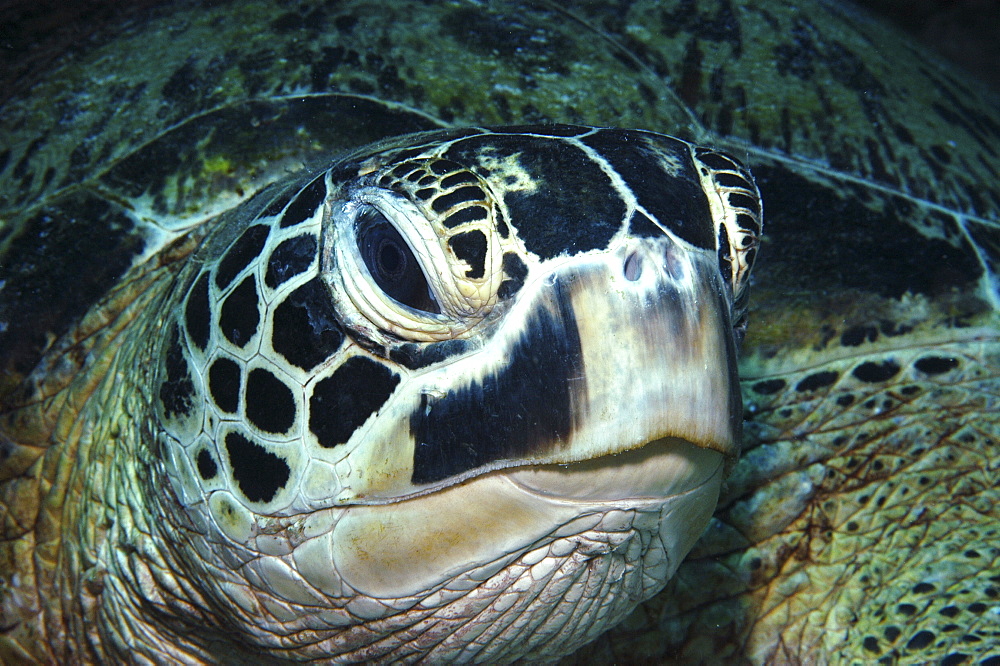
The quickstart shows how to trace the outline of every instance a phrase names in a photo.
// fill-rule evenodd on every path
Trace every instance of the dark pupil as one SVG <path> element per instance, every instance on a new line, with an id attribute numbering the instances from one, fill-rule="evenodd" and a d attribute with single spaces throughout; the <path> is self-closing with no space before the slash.
<path id="1" fill-rule="evenodd" d="M 408 245 L 392 224 L 379 212 L 369 208 L 358 217 L 358 245 L 364 262 L 376 283 L 387 295 L 399 302 L 412 308 L 434 313 L 441 312 L 431 295 L 426 279 Z"/>
<path id="2" fill-rule="evenodd" d="M 379 251 L 379 267 L 387 273 L 392 274 L 399 272 L 404 264 L 405 258 L 402 251 L 396 243 L 391 239 L 383 242 Z"/>

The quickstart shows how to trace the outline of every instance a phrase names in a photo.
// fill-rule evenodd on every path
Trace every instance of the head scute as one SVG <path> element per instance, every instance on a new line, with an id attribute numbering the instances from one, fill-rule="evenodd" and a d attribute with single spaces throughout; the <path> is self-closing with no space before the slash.
<path id="1" fill-rule="evenodd" d="M 749 279 L 756 258 L 762 231 L 762 204 L 759 191 L 750 172 L 736 160 L 722 152 L 698 147 L 693 153 L 717 226 L 717 248 L 720 270 L 725 281 L 731 287 L 734 303 L 734 326 L 742 332 L 746 325 Z"/>

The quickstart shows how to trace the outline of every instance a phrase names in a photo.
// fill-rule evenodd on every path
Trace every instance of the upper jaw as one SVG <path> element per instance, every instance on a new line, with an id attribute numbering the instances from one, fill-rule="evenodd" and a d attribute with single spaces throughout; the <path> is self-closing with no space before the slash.
<path id="1" fill-rule="evenodd" d="M 728 468 L 739 453 L 742 418 L 729 295 L 718 273 L 717 259 L 710 252 L 677 247 L 671 239 L 632 239 L 613 250 L 571 257 L 529 284 L 486 343 L 477 350 L 405 380 L 362 439 L 369 444 L 353 449 L 339 466 L 342 485 L 336 504 L 379 504 L 426 494 L 498 469 L 582 462 L 642 448 L 650 442 L 677 439 L 720 453 Z M 373 468 L 383 471 L 377 477 L 359 473 Z"/>

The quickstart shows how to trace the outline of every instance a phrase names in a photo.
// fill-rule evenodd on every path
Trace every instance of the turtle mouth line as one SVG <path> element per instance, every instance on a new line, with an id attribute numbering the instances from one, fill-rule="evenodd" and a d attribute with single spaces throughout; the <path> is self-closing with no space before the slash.
<path id="1" fill-rule="evenodd" d="M 554 463 L 512 468 L 494 473 L 506 477 L 522 490 L 551 499 L 576 503 L 585 502 L 605 503 L 647 501 L 653 503 L 700 488 L 723 470 L 726 458 L 721 452 L 676 437 L 664 437 L 630 450 L 572 463 Z"/>

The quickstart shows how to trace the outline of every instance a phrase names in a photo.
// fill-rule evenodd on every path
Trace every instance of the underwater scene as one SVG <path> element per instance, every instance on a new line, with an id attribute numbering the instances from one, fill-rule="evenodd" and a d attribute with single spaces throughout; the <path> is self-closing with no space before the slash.
<path id="1" fill-rule="evenodd" d="M 209 663 L 922 664 L 1000 666 L 1000 116 L 992 4 L 870 2 L 868 8 L 830 0 L 399 0 L 146 0 L 0 7 L 0 570 L 0 663 Z"/>

